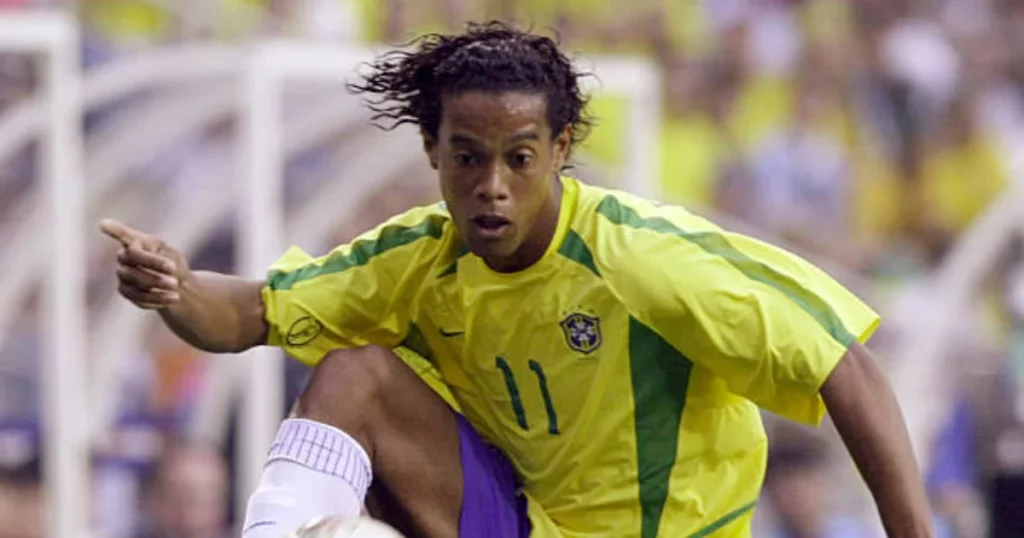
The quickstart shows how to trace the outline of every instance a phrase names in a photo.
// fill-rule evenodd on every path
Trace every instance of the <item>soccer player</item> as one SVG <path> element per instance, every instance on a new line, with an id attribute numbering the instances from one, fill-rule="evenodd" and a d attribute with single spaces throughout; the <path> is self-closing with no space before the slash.
<path id="1" fill-rule="evenodd" d="M 551 39 L 492 22 L 456 35 L 428 35 L 410 49 L 385 54 L 352 90 L 367 95 L 378 119 L 419 126 L 427 158 L 438 174 L 445 203 L 411 210 L 318 259 L 292 248 L 258 281 L 189 270 L 185 258 L 157 238 L 105 220 L 102 230 L 125 245 L 119 255 L 120 292 L 137 305 L 156 310 L 176 333 L 201 350 L 233 353 L 263 344 L 278 346 L 315 369 L 290 418 L 282 422 L 260 484 L 249 501 L 244 537 L 279 537 L 318 515 L 355 516 L 366 501 L 377 515 L 410 535 L 436 537 L 625 537 L 748 536 L 765 469 L 766 441 L 758 406 L 793 420 L 816 425 L 828 411 L 874 496 L 890 537 L 931 536 L 928 505 L 897 401 L 863 343 L 880 322 L 875 313 L 820 270 L 782 250 L 721 229 L 681 208 L 659 205 L 622 192 L 593 187 L 561 174 L 571 151 L 589 127 L 577 71 Z"/>

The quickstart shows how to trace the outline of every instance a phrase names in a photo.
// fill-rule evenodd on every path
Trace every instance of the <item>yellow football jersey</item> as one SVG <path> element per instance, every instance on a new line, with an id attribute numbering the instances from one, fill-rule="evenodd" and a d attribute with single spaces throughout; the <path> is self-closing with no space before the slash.
<path id="1" fill-rule="evenodd" d="M 443 205 L 411 210 L 317 260 L 292 249 L 270 272 L 264 294 L 271 341 L 305 363 L 314 364 L 330 349 L 375 344 L 407 347 L 427 358 L 451 392 L 448 396 L 486 440 L 503 450 L 518 472 L 527 495 L 534 536 L 625 537 L 749 536 L 749 521 L 761 489 L 767 445 L 757 406 L 804 423 L 818 424 L 825 410 L 817 391 L 852 341 L 866 339 L 879 322 L 875 313 L 820 270 L 786 252 L 744 236 L 729 233 L 686 211 L 563 178 L 564 190 L 556 236 L 540 262 L 515 274 L 496 273 L 464 248 Z M 418 366 L 429 380 L 431 369 Z"/>

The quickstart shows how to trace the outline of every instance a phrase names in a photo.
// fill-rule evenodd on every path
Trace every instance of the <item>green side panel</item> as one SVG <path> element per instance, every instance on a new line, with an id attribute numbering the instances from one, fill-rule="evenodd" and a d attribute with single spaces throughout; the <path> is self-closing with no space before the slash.
<path id="1" fill-rule="evenodd" d="M 693 363 L 651 329 L 631 316 L 629 324 L 629 355 L 635 412 L 636 438 L 640 502 L 642 515 L 641 538 L 656 538 L 669 491 L 671 471 L 677 456 L 679 432 Z"/>
<path id="2" fill-rule="evenodd" d="M 695 533 L 691 534 L 688 538 L 703 538 L 708 536 L 724 527 L 738 518 L 751 511 L 757 506 L 757 501 L 750 503 L 731 512 Z"/>

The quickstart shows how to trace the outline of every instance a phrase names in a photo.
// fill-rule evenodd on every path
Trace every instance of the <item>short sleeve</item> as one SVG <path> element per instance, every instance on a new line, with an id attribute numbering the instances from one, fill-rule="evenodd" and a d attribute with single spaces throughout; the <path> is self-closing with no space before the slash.
<path id="1" fill-rule="evenodd" d="M 635 275 L 631 285 L 622 280 L 620 292 L 634 316 L 663 337 L 693 363 L 706 368 L 725 381 L 729 389 L 768 410 L 795 421 L 817 425 L 826 412 L 819 390 L 852 343 L 867 340 L 880 322 L 879 316 L 856 296 L 818 268 L 795 255 L 755 239 L 725 231 L 678 208 L 657 208 L 645 217 L 625 207 L 629 230 L 621 232 L 636 256 L 630 270 Z"/>
<path id="2" fill-rule="evenodd" d="M 284 254 L 269 270 L 263 296 L 269 329 L 268 344 L 283 348 L 288 354 L 309 365 L 315 365 L 328 352 L 335 349 L 359 347 L 372 344 L 393 347 L 399 344 L 407 332 L 417 291 L 431 265 L 448 218 L 436 211 L 418 209 L 399 216 L 347 244 L 338 247 L 322 257 L 314 258 L 294 247 Z"/>

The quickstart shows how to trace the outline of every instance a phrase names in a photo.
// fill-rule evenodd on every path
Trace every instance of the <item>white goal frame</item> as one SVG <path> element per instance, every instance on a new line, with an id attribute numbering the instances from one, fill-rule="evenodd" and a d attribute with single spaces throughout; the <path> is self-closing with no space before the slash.
<path id="1" fill-rule="evenodd" d="M 289 81 L 350 81 L 358 66 L 374 57 L 374 49 L 349 46 L 333 46 L 291 41 L 271 41 L 258 46 L 250 60 L 244 81 L 240 165 L 243 171 L 239 199 L 245 209 L 239 213 L 238 239 L 241 273 L 250 278 L 264 278 L 266 269 L 284 249 L 283 170 L 281 101 L 284 84 Z M 582 67 L 597 76 L 584 78 L 587 91 L 621 95 L 629 101 L 627 129 L 623 136 L 626 157 L 623 176 L 619 184 L 622 188 L 644 196 L 657 196 L 660 192 L 660 144 L 662 113 L 662 75 L 654 62 L 634 57 L 597 56 L 581 60 Z M 280 413 L 283 408 L 283 366 L 278 351 L 263 348 L 250 351 L 238 363 L 241 378 L 245 379 L 239 447 L 239 482 L 237 507 L 244 508 L 248 495 L 256 486 L 269 448 L 279 424 Z"/>
<path id="2" fill-rule="evenodd" d="M 41 176 L 36 203 L 48 226 L 40 233 L 53 257 L 48 265 L 49 279 L 42 291 L 42 417 L 44 484 L 47 519 L 47 537 L 64 538 L 89 535 L 88 495 L 89 449 L 87 423 L 80 414 L 87 409 L 84 386 L 87 357 L 85 283 L 86 274 L 84 194 L 82 156 L 79 34 L 76 21 L 71 15 L 57 12 L 30 11 L 0 13 L 0 51 L 34 55 L 39 59 L 41 91 L 45 96 L 46 116 L 38 153 Z"/>

